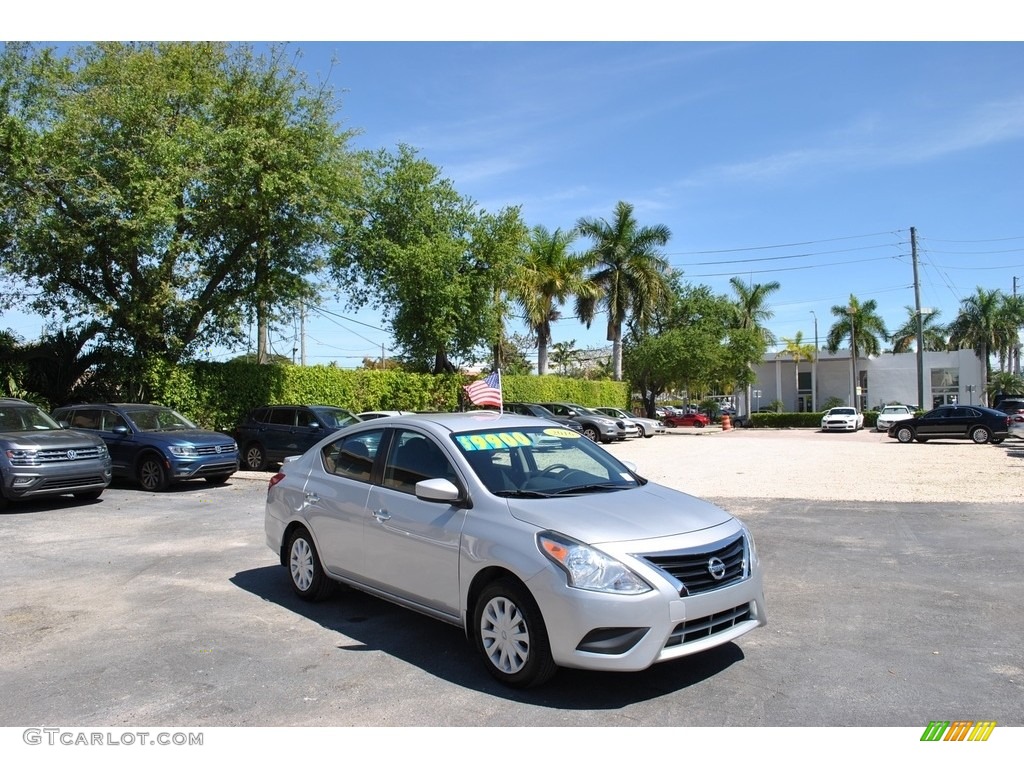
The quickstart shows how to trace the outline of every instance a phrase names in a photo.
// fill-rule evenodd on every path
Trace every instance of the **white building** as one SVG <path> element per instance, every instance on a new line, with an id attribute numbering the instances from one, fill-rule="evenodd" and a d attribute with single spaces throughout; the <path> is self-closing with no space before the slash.
<path id="1" fill-rule="evenodd" d="M 905 403 L 928 409 L 944 403 L 980 404 L 984 402 L 981 385 L 983 361 L 970 348 L 952 351 L 924 352 L 922 365 L 924 402 L 918 404 L 918 381 L 917 354 L 913 352 L 896 354 L 886 353 L 877 356 L 859 357 L 856 362 L 857 390 L 854 389 L 854 373 L 849 350 L 838 350 L 835 354 L 820 350 L 816 361 L 801 359 L 796 366 L 792 357 L 784 352 L 770 353 L 761 364 L 754 367 L 755 381 L 751 388 L 751 407 L 740 412 L 758 411 L 776 400 L 782 401 L 784 411 L 820 411 L 829 399 L 837 399 L 847 405 L 855 403 L 859 410 L 874 410 L 887 403 Z"/>

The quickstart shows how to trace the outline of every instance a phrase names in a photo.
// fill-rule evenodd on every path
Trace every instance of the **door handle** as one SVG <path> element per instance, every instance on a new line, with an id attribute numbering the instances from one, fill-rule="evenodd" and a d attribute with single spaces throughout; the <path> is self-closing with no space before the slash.
<path id="1" fill-rule="evenodd" d="M 305 503 L 308 505 L 312 505 L 318 503 L 320 499 L 319 495 L 315 493 L 305 493 L 304 495 Z"/>
<path id="2" fill-rule="evenodd" d="M 383 509 L 379 509 L 372 512 L 372 514 L 378 522 L 385 522 L 391 519 L 391 515 L 387 510 Z"/>

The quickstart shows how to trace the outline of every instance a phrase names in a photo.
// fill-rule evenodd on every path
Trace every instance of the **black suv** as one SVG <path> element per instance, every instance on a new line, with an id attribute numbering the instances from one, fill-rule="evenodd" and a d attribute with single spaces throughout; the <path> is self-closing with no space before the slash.
<path id="1" fill-rule="evenodd" d="M 105 443 L 111 455 L 114 476 L 136 481 L 146 491 L 160 491 L 179 481 L 201 478 L 214 485 L 226 482 L 238 469 L 238 451 L 235 442 L 226 434 L 202 429 L 171 408 L 153 404 L 129 403 L 94 403 L 68 406 L 55 409 L 52 415 L 65 426 L 95 435 Z"/>
<path id="2" fill-rule="evenodd" d="M 249 412 L 234 429 L 233 434 L 240 448 L 243 468 L 258 471 L 263 470 L 272 464 L 279 464 L 288 456 L 301 454 L 325 436 L 344 427 L 362 420 L 350 411 L 338 407 L 323 405 L 282 405 L 261 406 Z"/>
<path id="3" fill-rule="evenodd" d="M 18 398 L 0 398 L 0 510 L 12 501 L 70 494 L 81 500 L 97 499 L 111 481 L 111 460 L 105 444 L 96 436 L 64 429 L 37 406 Z"/>

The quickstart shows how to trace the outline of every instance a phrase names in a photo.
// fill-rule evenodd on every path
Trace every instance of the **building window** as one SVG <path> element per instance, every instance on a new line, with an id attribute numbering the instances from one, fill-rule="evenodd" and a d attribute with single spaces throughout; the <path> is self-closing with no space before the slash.
<path id="1" fill-rule="evenodd" d="M 930 376 L 932 400 L 932 407 L 937 407 L 941 405 L 958 403 L 959 383 L 959 370 L 954 368 L 939 368 L 930 370 Z"/>

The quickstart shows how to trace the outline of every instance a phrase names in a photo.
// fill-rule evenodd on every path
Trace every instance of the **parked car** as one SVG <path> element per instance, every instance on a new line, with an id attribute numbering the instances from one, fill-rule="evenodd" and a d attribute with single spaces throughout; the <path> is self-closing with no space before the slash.
<path id="1" fill-rule="evenodd" d="M 1005 397 L 999 399 L 992 407 L 1009 415 L 1018 414 L 1024 414 L 1024 398 L 1020 397 Z"/>
<path id="2" fill-rule="evenodd" d="M 0 510 L 12 502 L 30 499 L 70 495 L 79 500 L 93 500 L 99 498 L 112 479 L 111 458 L 104 442 L 94 435 L 65 429 L 34 404 L 19 398 L 0 398 Z"/>
<path id="3" fill-rule="evenodd" d="M 506 685 L 525 688 L 546 682 L 560 667 L 629 672 L 731 642 L 767 622 L 761 566 L 750 532 L 743 523 L 712 504 L 651 482 L 580 433 L 519 415 L 478 412 L 427 414 L 357 424 L 327 437 L 300 458 L 286 463 L 270 481 L 265 512 L 266 541 L 287 571 L 292 590 L 304 600 L 323 600 L 339 582 L 464 629 L 490 675 Z"/>
<path id="4" fill-rule="evenodd" d="M 344 427 L 362 420 L 359 416 L 339 407 L 324 405 L 295 405 L 282 404 L 264 406 L 251 410 L 235 427 L 232 434 L 240 448 L 243 467 L 249 470 L 260 471 L 284 461 L 286 457 L 301 454 L 326 435 Z"/>
<path id="5" fill-rule="evenodd" d="M 574 419 L 557 415 L 544 406 L 536 403 L 514 402 L 505 402 L 503 405 L 503 410 L 510 413 L 548 419 L 581 433 L 583 429 L 582 423 Z"/>
<path id="6" fill-rule="evenodd" d="M 612 418 L 620 418 L 631 421 L 637 425 L 639 437 L 650 438 L 657 434 L 666 434 L 666 428 L 664 424 L 657 420 L 630 414 L 622 409 L 613 407 L 600 407 L 593 409 Z"/>
<path id="7" fill-rule="evenodd" d="M 668 427 L 688 427 L 703 428 L 709 425 L 710 421 L 709 417 L 704 414 L 697 412 L 689 413 L 676 413 L 667 415 L 662 422 Z"/>
<path id="8" fill-rule="evenodd" d="M 1024 413 L 1016 413 L 1008 415 L 1009 423 L 1008 429 L 1009 435 L 1020 439 L 1024 440 Z"/>
<path id="9" fill-rule="evenodd" d="M 583 428 L 582 434 L 594 442 L 609 443 L 620 440 L 625 440 L 627 436 L 626 426 L 623 420 L 611 418 L 578 404 L 557 402 L 540 404 L 558 416 L 573 419 L 579 422 Z"/>
<path id="10" fill-rule="evenodd" d="M 888 429 L 888 436 L 904 443 L 915 441 L 923 443 L 933 439 L 968 439 L 979 444 L 990 443 L 999 444 L 1009 435 L 1010 417 L 1004 412 L 983 406 L 942 405 L 916 418 L 901 421 L 894 424 Z"/>
<path id="11" fill-rule="evenodd" d="M 851 431 L 855 432 L 863 428 L 864 422 L 864 415 L 853 407 L 842 406 L 829 409 L 822 417 L 820 426 L 822 431 Z"/>
<path id="12" fill-rule="evenodd" d="M 148 491 L 164 490 L 174 483 L 201 478 L 212 484 L 224 484 L 238 469 L 238 450 L 235 441 L 228 434 L 202 429 L 172 408 L 151 404 L 115 403 L 94 403 L 60 407 L 53 412 L 53 417 L 63 425 L 98 436 L 106 445 L 111 457 L 114 477 L 132 480 Z"/>
<path id="13" fill-rule="evenodd" d="M 889 427 L 898 421 L 913 418 L 914 412 L 906 405 L 893 404 L 884 406 L 880 410 L 876 419 L 876 432 L 888 431 Z"/>

